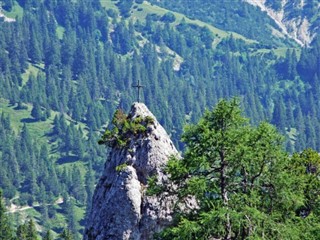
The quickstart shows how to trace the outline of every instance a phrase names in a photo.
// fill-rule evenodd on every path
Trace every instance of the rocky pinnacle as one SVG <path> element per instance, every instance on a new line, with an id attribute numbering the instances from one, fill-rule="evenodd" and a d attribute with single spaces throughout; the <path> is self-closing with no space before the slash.
<path id="1" fill-rule="evenodd" d="M 143 103 L 134 103 L 131 108 L 129 115 L 130 120 L 140 117 L 144 118 L 148 116 L 155 120 L 148 127 L 147 134 L 139 136 L 130 136 L 130 140 L 125 147 L 113 147 L 106 162 L 104 171 L 96 187 L 92 202 L 92 206 L 84 235 L 84 240 L 102 240 L 107 239 L 111 240 L 126 239 L 143 240 L 152 239 L 153 234 L 160 231 L 172 221 L 172 208 L 175 198 L 164 192 L 159 196 L 146 196 L 146 190 L 149 177 L 156 177 L 158 184 L 164 184 L 167 178 L 163 171 L 163 168 L 167 162 L 170 156 L 179 156 L 177 151 L 165 130 L 158 122 L 154 116 Z"/>

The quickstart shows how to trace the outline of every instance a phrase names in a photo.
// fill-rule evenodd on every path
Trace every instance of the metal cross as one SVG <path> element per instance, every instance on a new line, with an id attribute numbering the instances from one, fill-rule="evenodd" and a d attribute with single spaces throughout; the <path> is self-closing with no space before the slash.
<path id="1" fill-rule="evenodd" d="M 144 87 L 143 85 L 140 85 L 140 81 L 139 79 L 137 85 L 133 85 L 131 86 L 137 88 L 138 94 L 138 98 L 137 99 L 139 104 L 140 100 L 140 89 Z"/>

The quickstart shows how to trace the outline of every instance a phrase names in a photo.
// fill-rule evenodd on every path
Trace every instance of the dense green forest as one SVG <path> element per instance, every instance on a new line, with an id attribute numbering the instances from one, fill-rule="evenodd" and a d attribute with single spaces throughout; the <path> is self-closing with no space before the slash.
<path id="1" fill-rule="evenodd" d="M 181 7 L 181 1 L 161 1 L 161 7 L 153 5 L 153 1 L 127 0 L 116 1 L 80 0 L 75 1 L 65 0 L 6 0 L 1 2 L 4 14 L 13 21 L 0 20 L 0 137 L 6 141 L 0 141 L 0 186 L 14 222 L 19 226 L 25 219 L 34 218 L 36 224 L 42 226 L 43 233 L 50 229 L 56 234 L 61 234 L 66 227 L 78 238 L 85 223 L 85 207 L 89 206 L 95 182 L 102 170 L 106 156 L 105 149 L 97 144 L 99 137 L 112 118 L 113 112 L 118 108 L 127 110 L 137 97 L 136 90 L 131 86 L 139 81 L 143 84 L 142 99 L 170 134 L 175 144 L 182 151 L 185 145 L 180 140 L 184 124 L 196 122 L 205 110 L 215 105 L 220 98 L 239 97 L 246 114 L 254 126 L 262 120 L 271 121 L 286 138 L 284 146 L 290 153 L 302 151 L 308 147 L 320 151 L 320 139 L 316 136 L 320 129 L 320 38 L 316 36 L 310 46 L 300 47 L 291 40 L 279 38 L 260 25 L 261 21 L 277 28 L 274 22 L 265 15 L 249 5 L 241 9 L 242 3 L 220 5 L 218 1 L 195 1 L 198 7 Z M 23 215 L 14 210 L 14 206 L 31 206 Z M 214 16 L 205 13 L 216 12 Z M 315 12 L 311 7 L 310 16 Z M 249 25 L 245 17 L 250 17 Z M 239 24 L 235 30 L 234 22 Z"/>

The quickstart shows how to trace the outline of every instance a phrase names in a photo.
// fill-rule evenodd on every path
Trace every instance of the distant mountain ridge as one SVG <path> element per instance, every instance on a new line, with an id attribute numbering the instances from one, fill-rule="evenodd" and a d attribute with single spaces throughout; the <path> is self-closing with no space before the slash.
<path id="1" fill-rule="evenodd" d="M 287 35 L 301 45 L 309 45 L 320 30 L 320 16 L 319 12 L 320 2 L 316 3 L 316 1 L 312 1 L 296 0 L 295 1 L 289 0 L 278 0 L 280 1 L 272 0 L 244 0 L 253 5 L 258 6 L 261 10 L 266 12 L 277 24 L 281 29 L 283 34 Z"/>

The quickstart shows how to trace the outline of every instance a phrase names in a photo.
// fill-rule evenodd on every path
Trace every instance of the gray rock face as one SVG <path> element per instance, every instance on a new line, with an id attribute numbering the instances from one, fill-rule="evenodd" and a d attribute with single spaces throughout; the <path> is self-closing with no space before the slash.
<path id="1" fill-rule="evenodd" d="M 147 136 L 130 136 L 130 140 L 126 147 L 115 147 L 111 150 L 109 158 L 105 165 L 105 170 L 97 185 L 93 198 L 92 208 L 87 226 L 84 235 L 84 240 L 98 240 L 107 239 L 111 240 L 124 239 L 144 240 L 151 239 L 154 233 L 159 231 L 171 222 L 172 218 L 172 210 L 175 199 L 167 193 L 163 193 L 159 196 L 146 196 L 147 178 L 155 175 L 159 184 L 164 184 L 167 178 L 163 171 L 163 167 L 172 155 L 178 156 L 178 153 L 166 132 L 153 115 L 143 103 L 134 103 L 128 117 L 132 119 L 149 116 L 154 119 L 154 123 L 148 126 L 147 132 Z"/>

